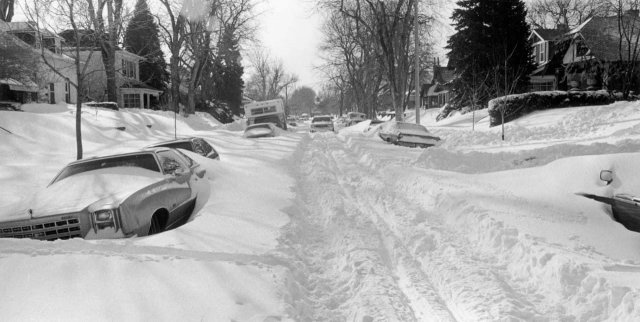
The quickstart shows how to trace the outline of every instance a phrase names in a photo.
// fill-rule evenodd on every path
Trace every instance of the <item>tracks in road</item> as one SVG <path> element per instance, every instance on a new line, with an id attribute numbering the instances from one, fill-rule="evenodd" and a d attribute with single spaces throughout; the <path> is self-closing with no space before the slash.
<path id="1" fill-rule="evenodd" d="M 476 252 L 468 240 L 443 222 L 443 216 L 431 208 L 415 202 L 395 189 L 393 172 L 381 168 L 370 158 L 339 136 L 328 134 L 318 134 L 300 144 L 298 154 L 296 207 L 290 210 L 291 222 L 283 239 L 283 244 L 289 247 L 286 251 L 296 259 L 292 287 L 299 296 L 291 301 L 300 320 L 330 320 L 465 321 L 494 320 L 500 318 L 539 319 L 540 315 L 532 301 L 536 294 L 522 294 L 495 260 Z M 425 191 L 424 198 L 440 198 L 437 194 Z M 434 177 L 433 185 L 437 186 L 438 178 Z"/>

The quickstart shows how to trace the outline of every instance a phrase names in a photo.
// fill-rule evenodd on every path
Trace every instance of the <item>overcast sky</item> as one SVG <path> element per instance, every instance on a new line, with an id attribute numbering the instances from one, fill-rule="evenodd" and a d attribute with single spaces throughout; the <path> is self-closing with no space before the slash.
<path id="1" fill-rule="evenodd" d="M 272 56 L 279 58 L 283 61 L 286 70 L 297 75 L 299 79 L 298 86 L 309 86 L 317 91 L 321 88 L 322 75 L 313 68 L 321 64 L 318 53 L 318 47 L 323 36 L 320 31 L 321 19 L 314 9 L 315 1 L 299 0 L 266 0 L 258 7 L 261 13 L 258 37 L 264 46 L 271 52 Z"/>

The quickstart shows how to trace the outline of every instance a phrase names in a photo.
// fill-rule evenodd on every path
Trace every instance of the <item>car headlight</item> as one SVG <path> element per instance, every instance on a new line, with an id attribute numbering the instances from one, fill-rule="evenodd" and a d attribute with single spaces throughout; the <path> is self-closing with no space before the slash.
<path id="1" fill-rule="evenodd" d="M 120 227 L 119 217 L 119 213 L 118 209 L 104 209 L 102 210 L 98 210 L 91 213 L 91 216 L 93 228 L 96 233 L 99 230 L 110 228 L 114 228 L 117 233 Z"/>

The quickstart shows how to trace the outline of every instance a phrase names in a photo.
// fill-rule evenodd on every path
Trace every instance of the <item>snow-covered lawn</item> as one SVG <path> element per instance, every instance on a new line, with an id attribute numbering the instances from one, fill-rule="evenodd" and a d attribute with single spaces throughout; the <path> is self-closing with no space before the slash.
<path id="1" fill-rule="evenodd" d="M 640 320 L 640 234 L 629 231 L 611 219 L 610 208 L 575 194 L 581 192 L 609 195 L 623 192 L 640 194 L 640 103 L 617 103 L 607 106 L 568 108 L 534 113 L 506 125 L 506 141 L 500 140 L 500 127 L 489 128 L 485 110 L 477 112 L 475 130 L 471 131 L 471 114 L 460 115 L 435 123 L 436 110 L 425 111 L 421 118 L 429 130 L 443 139 L 441 145 L 427 149 L 413 149 L 384 144 L 366 122 L 332 133 L 309 134 L 304 124 L 275 138 L 243 139 L 242 124 L 221 125 L 205 114 L 175 119 L 178 135 L 205 137 L 219 152 L 222 160 L 197 159 L 207 168 L 212 190 L 208 203 L 187 225 L 155 236 L 122 240 L 70 241 L 0 240 L 1 311 L 4 320 L 231 321 L 486 321 L 502 320 L 623 321 Z M 0 112 L 0 197 L 0 217 L 18 210 L 29 197 L 46 186 L 61 167 L 75 159 L 75 116 L 72 106 L 28 105 L 23 112 Z M 144 110 L 111 110 L 87 108 L 82 116 L 85 157 L 130 151 L 174 136 L 173 113 Z M 609 187 L 598 179 L 600 169 L 614 170 L 615 180 Z"/>

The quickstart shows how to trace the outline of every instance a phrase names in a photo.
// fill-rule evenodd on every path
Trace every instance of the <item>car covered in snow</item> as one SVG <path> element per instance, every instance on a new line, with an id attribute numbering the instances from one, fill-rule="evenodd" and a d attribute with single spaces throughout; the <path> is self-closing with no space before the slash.
<path id="1" fill-rule="evenodd" d="M 246 138 L 275 137 L 277 132 L 275 124 L 271 123 L 258 123 L 251 125 L 247 126 L 244 132 L 243 136 Z"/>
<path id="2" fill-rule="evenodd" d="M 350 112 L 347 114 L 346 125 L 347 126 L 351 126 L 363 121 L 367 119 L 366 114 L 358 112 Z"/>
<path id="3" fill-rule="evenodd" d="M 60 171 L 46 188 L 35 195 L 26 210 L 9 215 L 0 222 L 0 237 L 21 238 L 30 238 L 44 240 L 66 239 L 77 237 L 88 239 L 108 239 L 152 235 L 178 226 L 186 222 L 192 214 L 198 211 L 208 199 L 210 192 L 209 181 L 204 177 L 206 170 L 190 158 L 175 149 L 163 148 L 155 148 L 150 150 L 92 158 L 71 162 Z"/>
<path id="4" fill-rule="evenodd" d="M 309 130 L 311 132 L 330 131 L 334 131 L 334 124 L 332 119 L 331 116 L 325 115 L 321 115 L 323 116 L 316 116 L 312 118 Z"/>
<path id="5" fill-rule="evenodd" d="M 381 126 L 378 134 L 381 139 L 385 141 L 396 145 L 412 147 L 419 147 L 424 148 L 436 145 L 441 139 L 438 137 L 432 134 L 422 125 L 418 124 L 403 122 L 390 121 Z"/>
<path id="6" fill-rule="evenodd" d="M 146 148 L 161 147 L 165 147 L 177 149 L 182 149 L 196 153 L 208 158 L 213 159 L 219 160 L 220 158 L 218 153 L 207 141 L 202 138 L 196 137 L 189 137 L 187 138 L 182 138 L 166 141 L 161 142 L 147 146 Z"/>
<path id="7" fill-rule="evenodd" d="M 579 193 L 578 194 L 591 199 L 607 204 L 611 206 L 611 212 L 613 219 L 621 224 L 630 231 L 640 232 L 640 194 L 632 194 L 624 192 L 620 192 L 607 196 L 602 196 L 593 194 Z M 600 179 L 608 185 L 614 180 L 614 176 L 612 170 L 602 170 L 600 173 Z"/>

